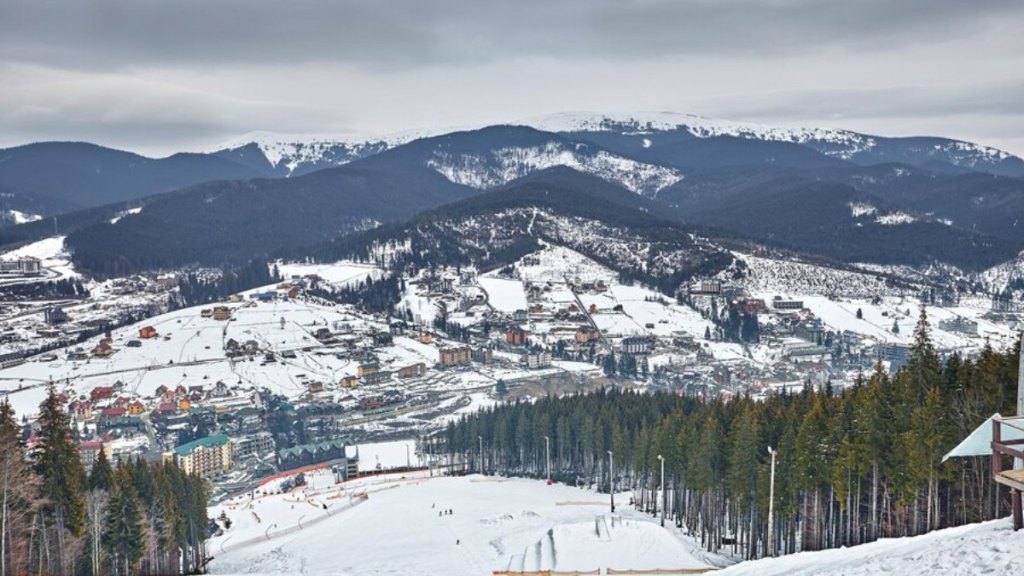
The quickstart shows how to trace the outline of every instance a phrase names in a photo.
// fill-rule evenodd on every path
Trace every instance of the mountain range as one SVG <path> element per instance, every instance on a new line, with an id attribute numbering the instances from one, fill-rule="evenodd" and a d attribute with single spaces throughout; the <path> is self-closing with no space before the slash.
<path id="1" fill-rule="evenodd" d="M 379 138 L 278 138 L 258 133 L 210 151 L 154 159 L 83 143 L 41 143 L 0 150 L 0 212 L 13 214 L 0 230 L 0 247 L 52 235 L 55 224 L 82 267 L 103 274 L 195 264 L 214 265 L 301 250 L 387 223 L 399 224 L 424 211 L 459 214 L 464 202 L 483 201 L 494 213 L 521 208 L 527 186 L 562 190 L 555 212 L 566 217 L 575 202 L 598 202 L 585 191 L 611 185 L 619 206 L 657 216 L 690 234 L 732 242 L 749 242 L 840 261 L 923 266 L 939 262 L 974 271 L 1011 259 L 1024 248 L 1024 226 L 1018 226 L 1017 215 L 1024 213 L 1024 161 L 1009 153 L 957 140 L 931 137 L 891 138 L 830 129 L 782 129 L 674 114 L 615 115 L 563 114 L 508 125 L 422 136 L 413 133 Z"/>

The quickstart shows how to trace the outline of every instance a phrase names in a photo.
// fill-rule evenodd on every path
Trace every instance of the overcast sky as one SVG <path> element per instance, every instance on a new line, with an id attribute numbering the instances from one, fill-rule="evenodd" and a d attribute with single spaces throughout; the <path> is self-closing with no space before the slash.
<path id="1" fill-rule="evenodd" d="M 564 111 L 672 111 L 769 124 L 838 127 L 886 135 L 940 135 L 980 142 L 1024 155 L 1024 0 L 521 0 L 0 0 L 0 147 L 41 140 L 85 140 L 153 155 L 205 148 L 254 130 L 324 134 L 393 132 L 410 129 L 481 125 Z"/>

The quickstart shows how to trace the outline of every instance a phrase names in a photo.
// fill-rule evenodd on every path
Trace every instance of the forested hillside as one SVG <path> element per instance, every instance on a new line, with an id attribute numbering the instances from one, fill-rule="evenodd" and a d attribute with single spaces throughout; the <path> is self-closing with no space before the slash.
<path id="1" fill-rule="evenodd" d="M 729 546 L 748 559 L 768 555 L 769 446 L 778 450 L 775 484 L 775 547 L 779 554 L 851 545 L 886 537 L 920 534 L 938 528 L 993 518 L 1008 512 L 1008 499 L 992 480 L 988 457 L 941 461 L 943 455 L 994 412 L 1013 412 L 1018 354 L 987 349 L 976 361 L 954 355 L 942 363 L 930 342 L 928 321 L 922 312 L 909 364 L 892 378 L 880 369 L 843 391 L 804 389 L 801 393 L 772 395 L 762 402 L 744 396 L 730 401 L 616 391 L 497 406 L 451 424 L 441 438 L 453 458 L 467 460 L 471 469 L 510 475 L 544 476 L 545 472 L 545 436 L 550 437 L 552 475 L 560 481 L 609 487 L 607 451 L 613 451 L 616 489 L 636 491 L 637 505 L 652 511 L 658 508 L 659 455 L 664 455 L 669 519 L 691 532 L 711 552 Z"/>
<path id="2" fill-rule="evenodd" d="M 102 449 L 88 476 L 83 468 L 70 416 L 64 411 L 60 397 L 53 388 L 40 408 L 39 444 L 30 446 L 30 460 L 26 460 L 21 428 L 8 401 L 0 402 L 0 464 L 2 515 L 0 526 L 0 568 L 4 574 L 90 575 L 169 574 L 199 573 L 204 563 L 208 523 L 206 515 L 207 491 L 204 479 L 187 475 L 173 463 L 149 464 L 142 460 L 112 468 Z"/>

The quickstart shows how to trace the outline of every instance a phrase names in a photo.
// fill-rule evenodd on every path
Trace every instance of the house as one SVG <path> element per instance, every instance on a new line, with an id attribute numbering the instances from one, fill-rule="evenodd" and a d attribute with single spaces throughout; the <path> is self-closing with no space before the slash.
<path id="1" fill-rule="evenodd" d="M 690 290 L 690 294 L 705 295 L 718 295 L 721 291 L 722 286 L 720 281 L 716 280 L 705 280 L 692 287 Z"/>
<path id="2" fill-rule="evenodd" d="M 231 438 L 232 460 L 239 460 L 253 455 L 260 456 L 272 453 L 276 447 L 272 436 L 269 432 L 264 431 L 254 434 Z"/>
<path id="3" fill-rule="evenodd" d="M 551 355 L 547 352 L 529 352 L 526 356 L 526 361 L 528 369 L 536 369 L 551 366 Z"/>
<path id="4" fill-rule="evenodd" d="M 648 337 L 634 336 L 623 338 L 620 344 L 620 347 L 623 353 L 637 355 L 649 354 L 653 347 L 652 340 Z"/>
<path id="5" fill-rule="evenodd" d="M 130 340 L 126 343 L 127 348 L 128 347 L 133 348 L 141 347 L 142 344 L 140 340 L 134 339 Z"/>
<path id="6" fill-rule="evenodd" d="M 441 366 L 446 367 L 461 365 L 467 365 L 471 363 L 472 359 L 471 349 L 467 346 L 462 346 L 458 347 L 454 347 L 442 348 L 439 353 Z"/>
<path id="7" fill-rule="evenodd" d="M 214 386 L 212 391 L 210 392 L 210 396 L 214 398 L 222 398 L 230 396 L 230 390 L 227 384 L 222 381 L 217 381 Z"/>
<path id="8" fill-rule="evenodd" d="M 178 400 L 177 405 L 178 409 L 182 411 L 186 411 L 190 409 L 192 405 L 190 399 L 186 397 L 183 397 Z"/>
<path id="9" fill-rule="evenodd" d="M 346 376 L 341 379 L 340 384 L 343 388 L 354 388 L 358 386 L 358 378 L 354 376 Z"/>
<path id="10" fill-rule="evenodd" d="M 775 310 L 801 310 L 804 308 L 804 304 L 802 300 L 784 299 L 777 295 L 773 300 L 772 305 Z"/>
<path id="11" fill-rule="evenodd" d="M 876 350 L 876 359 L 882 361 L 887 361 L 890 365 L 889 369 L 890 373 L 895 373 L 909 361 L 911 354 L 911 346 L 902 344 L 880 344 Z"/>
<path id="12" fill-rule="evenodd" d="M 513 312 L 513 320 L 516 322 L 526 322 L 528 319 L 528 314 L 527 310 L 523 309 L 518 309 Z"/>
<path id="13" fill-rule="evenodd" d="M 154 327 L 150 326 L 146 326 L 139 330 L 139 337 L 142 339 L 148 339 L 156 337 L 158 335 L 157 331 Z"/>
<path id="14" fill-rule="evenodd" d="M 218 306 L 213 308 L 212 312 L 212 316 L 214 320 L 222 321 L 226 321 L 231 319 L 232 315 L 232 308 L 225 306 Z"/>
<path id="15" fill-rule="evenodd" d="M 389 330 L 392 335 L 403 335 L 408 327 L 404 321 L 399 320 L 390 323 Z"/>
<path id="16" fill-rule="evenodd" d="M 331 330 L 325 327 L 321 327 L 314 332 L 314 337 L 318 340 L 322 341 L 329 340 L 332 336 Z"/>
<path id="17" fill-rule="evenodd" d="M 307 384 L 307 388 L 309 393 L 319 393 L 324 391 L 324 384 L 319 381 L 312 381 Z"/>
<path id="18" fill-rule="evenodd" d="M 578 328 L 575 333 L 575 338 L 576 342 L 582 344 L 597 340 L 600 338 L 600 332 L 595 328 L 589 325 L 583 325 Z"/>
<path id="19" fill-rule="evenodd" d="M 418 341 L 423 344 L 431 344 L 433 341 L 433 337 L 432 333 L 428 332 L 422 332 L 418 338 Z"/>
<path id="20" fill-rule="evenodd" d="M 340 439 L 316 443 L 300 445 L 290 448 L 279 450 L 278 455 L 278 469 L 284 471 L 334 460 L 345 460 L 344 469 L 356 473 L 357 467 L 353 464 L 357 463 L 358 455 L 354 460 L 346 455 L 347 440 Z"/>
<path id="21" fill-rule="evenodd" d="M 75 400 L 70 403 L 69 407 L 69 411 L 77 420 L 86 420 L 91 419 L 93 414 L 92 403 L 86 400 Z"/>
<path id="22" fill-rule="evenodd" d="M 257 432 L 263 427 L 261 415 L 259 411 L 252 407 L 245 407 L 235 411 L 234 416 L 238 430 L 244 433 Z"/>
<path id="23" fill-rule="evenodd" d="M 165 418 L 176 413 L 177 411 L 177 405 L 173 402 L 161 402 L 153 412 L 153 417 L 157 419 Z"/>
<path id="24" fill-rule="evenodd" d="M 477 348 L 472 351 L 472 360 L 477 363 L 484 364 L 490 363 L 493 359 L 493 350 L 485 347 Z"/>
<path id="25" fill-rule="evenodd" d="M 79 442 L 78 449 L 81 461 L 87 473 L 91 471 L 101 452 L 105 452 L 109 462 L 111 458 L 110 445 L 105 446 L 103 442 L 98 440 L 88 440 Z"/>
<path id="26" fill-rule="evenodd" d="M 390 332 L 376 332 L 372 335 L 374 346 L 380 347 L 393 345 L 393 338 Z"/>
<path id="27" fill-rule="evenodd" d="M 426 370 L 426 364 L 420 362 L 398 369 L 398 376 L 401 378 L 405 378 L 422 376 Z"/>
<path id="28" fill-rule="evenodd" d="M 506 332 L 506 342 L 514 346 L 521 346 L 526 344 L 528 333 L 519 326 L 511 326 Z"/>
<path id="29" fill-rule="evenodd" d="M 816 318 L 809 318 L 798 323 L 794 328 L 794 336 L 802 339 L 817 345 L 823 345 L 825 342 L 825 328 L 820 319 Z"/>
<path id="30" fill-rule="evenodd" d="M 110 386 L 95 387 L 90 393 L 90 398 L 94 403 L 101 400 L 105 400 L 113 398 L 114 394 L 114 388 Z"/>
<path id="31" fill-rule="evenodd" d="M 118 407 L 111 407 L 103 409 L 100 413 L 100 417 L 104 419 L 108 419 L 118 418 L 126 415 L 128 411 L 124 408 Z"/>
<path id="32" fill-rule="evenodd" d="M 221 433 L 196 440 L 177 447 L 174 452 L 174 459 L 178 466 L 187 474 L 194 474 L 206 477 L 229 470 L 232 465 L 232 451 L 230 439 Z"/>
<path id="33" fill-rule="evenodd" d="M 128 405 L 128 413 L 132 415 L 138 415 L 142 414 L 145 410 L 145 408 L 141 401 L 136 400 L 132 402 Z"/>
<path id="34" fill-rule="evenodd" d="M 357 376 L 361 378 L 374 373 L 378 372 L 380 368 L 379 364 L 375 362 L 363 364 L 357 367 Z"/>
<path id="35" fill-rule="evenodd" d="M 45 322 L 48 324 L 53 325 L 61 324 L 67 322 L 69 319 L 67 315 L 61 307 L 53 307 L 45 310 L 44 315 Z"/>
<path id="36" fill-rule="evenodd" d="M 390 380 L 392 373 L 386 370 L 379 370 L 365 375 L 362 379 L 364 384 L 378 384 Z"/>
<path id="37" fill-rule="evenodd" d="M 978 323 L 963 316 L 956 316 L 952 318 L 940 320 L 938 324 L 939 328 L 948 332 L 954 332 L 974 336 L 978 335 Z"/>
<path id="38" fill-rule="evenodd" d="M 92 351 L 92 355 L 99 357 L 107 357 L 111 356 L 114 352 L 114 350 L 110 344 L 105 343 L 101 342 Z"/>

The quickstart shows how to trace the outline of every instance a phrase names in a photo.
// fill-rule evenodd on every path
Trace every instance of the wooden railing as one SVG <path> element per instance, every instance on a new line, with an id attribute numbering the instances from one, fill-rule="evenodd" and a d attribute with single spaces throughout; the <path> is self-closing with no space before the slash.
<path id="1" fill-rule="evenodd" d="M 1024 510 L 1022 506 L 1021 492 L 1024 488 L 1024 469 L 1003 470 L 1002 463 L 1004 454 L 1024 462 L 1024 438 L 1016 439 L 1004 438 L 1004 429 L 1014 429 L 1024 433 L 1024 416 L 997 418 L 992 419 L 993 428 L 992 433 L 992 469 L 995 481 L 1009 487 L 1011 491 L 1011 506 L 1013 518 L 1013 527 L 1015 531 L 1024 528 Z"/>

